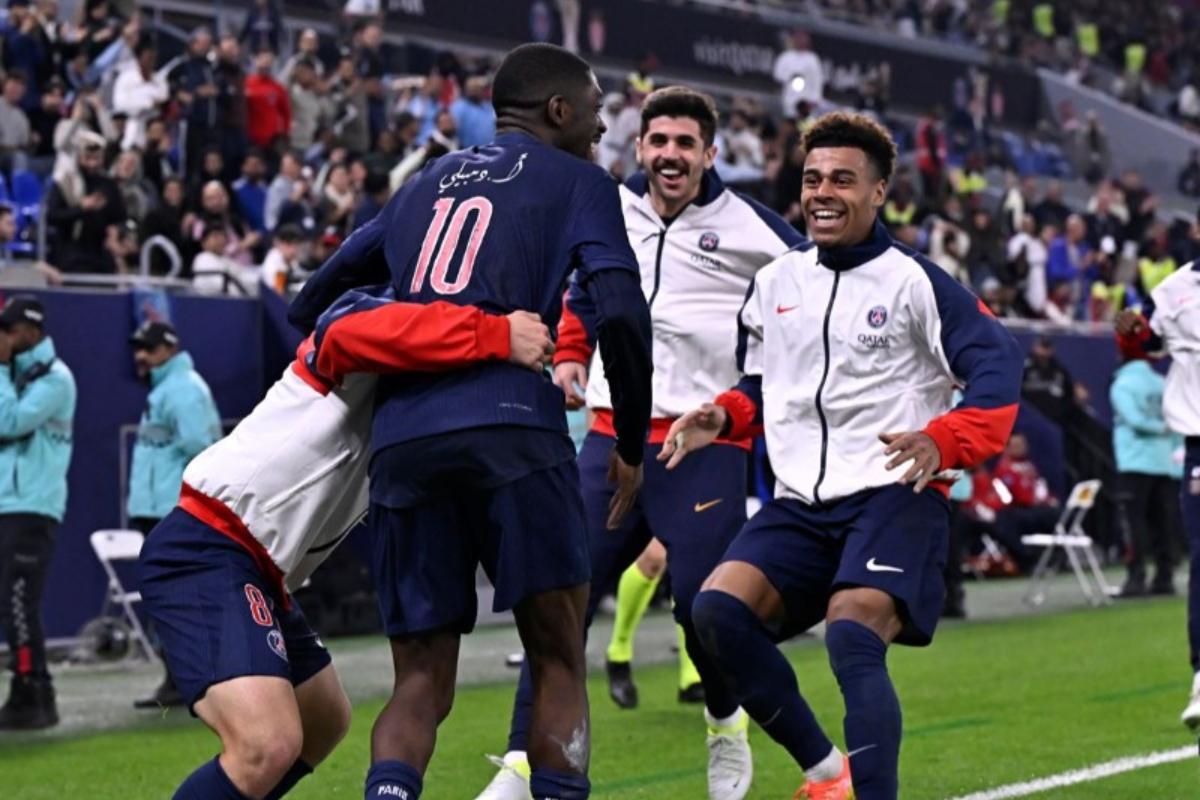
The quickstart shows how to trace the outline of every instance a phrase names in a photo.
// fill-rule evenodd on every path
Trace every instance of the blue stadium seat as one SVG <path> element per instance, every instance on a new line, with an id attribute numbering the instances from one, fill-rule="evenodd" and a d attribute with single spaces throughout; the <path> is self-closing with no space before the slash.
<path id="1" fill-rule="evenodd" d="M 17 171 L 12 174 L 12 200 L 19 207 L 40 205 L 44 195 L 44 185 L 42 180 L 32 172 L 24 171 Z"/>

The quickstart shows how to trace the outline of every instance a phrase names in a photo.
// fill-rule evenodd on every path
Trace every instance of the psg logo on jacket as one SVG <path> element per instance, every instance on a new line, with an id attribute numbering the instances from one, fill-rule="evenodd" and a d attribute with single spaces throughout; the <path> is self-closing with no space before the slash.
<path id="1" fill-rule="evenodd" d="M 875 306 L 868 311 L 867 318 L 868 324 L 873 328 L 877 329 L 882 327 L 886 324 L 888 315 L 887 309 L 883 306 Z"/>
<path id="2" fill-rule="evenodd" d="M 701 234 L 699 241 L 699 247 L 706 252 L 713 252 L 719 247 L 719 237 L 716 232 L 708 231 Z"/>

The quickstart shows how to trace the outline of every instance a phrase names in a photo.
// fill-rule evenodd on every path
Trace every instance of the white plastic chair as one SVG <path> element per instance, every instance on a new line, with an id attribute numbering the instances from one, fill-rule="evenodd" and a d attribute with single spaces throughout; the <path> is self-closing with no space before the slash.
<path id="1" fill-rule="evenodd" d="M 130 592 L 125 589 L 113 565 L 116 561 L 133 561 L 137 559 L 144 542 L 144 535 L 137 530 L 105 529 L 91 533 L 90 543 L 108 578 L 108 586 L 104 605 L 100 617 L 109 616 L 117 605 L 121 608 L 121 618 L 129 628 L 134 643 L 147 660 L 156 660 L 157 656 L 141 623 L 133 608 L 133 604 L 141 601 L 141 593 L 136 591 Z"/>
<path id="2" fill-rule="evenodd" d="M 1084 532 L 1082 524 L 1087 512 L 1092 508 L 1101 488 L 1101 480 L 1086 480 L 1074 485 L 1053 533 L 1036 533 L 1022 536 L 1021 541 L 1026 546 L 1044 548 L 1031 575 L 1029 588 L 1024 597 L 1025 603 L 1039 605 L 1044 602 L 1047 582 L 1051 574 L 1050 563 L 1057 548 L 1061 548 L 1070 563 L 1085 597 L 1094 606 L 1111 603 L 1115 590 L 1107 583 L 1095 554 L 1093 539 Z M 1086 559 L 1088 570 L 1084 566 Z"/>

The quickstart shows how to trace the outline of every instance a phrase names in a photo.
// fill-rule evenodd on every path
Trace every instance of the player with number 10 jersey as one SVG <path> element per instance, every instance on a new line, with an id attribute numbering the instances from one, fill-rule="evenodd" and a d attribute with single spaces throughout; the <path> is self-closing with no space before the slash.
<path id="1" fill-rule="evenodd" d="M 471 631 L 476 617 L 475 569 L 481 563 L 495 587 L 494 610 L 514 610 L 535 680 L 530 755 L 533 797 L 586 798 L 589 742 L 582 638 L 590 565 L 574 448 L 567 434 L 563 394 L 547 374 L 481 365 L 436 376 L 389 376 L 379 381 L 373 427 L 369 524 L 374 540 L 373 573 L 397 671 L 396 692 L 375 726 L 367 796 L 418 797 L 438 722 L 450 711 L 460 634 Z M 586 62 L 551 45 L 525 45 L 508 54 L 492 85 L 500 132 L 491 144 L 446 155 L 419 173 L 309 281 L 291 312 L 303 327 L 329 296 L 347 287 L 390 277 L 399 300 L 426 303 L 444 300 L 493 312 L 520 309 L 537 313 L 552 328 L 560 316 L 563 290 L 572 273 L 598 308 L 600 353 L 612 388 L 617 439 L 610 467 L 619 484 L 610 521 L 615 526 L 637 495 L 650 402 L 649 313 L 626 232 L 616 183 L 588 159 L 604 127 L 598 116 L 600 90 Z"/>

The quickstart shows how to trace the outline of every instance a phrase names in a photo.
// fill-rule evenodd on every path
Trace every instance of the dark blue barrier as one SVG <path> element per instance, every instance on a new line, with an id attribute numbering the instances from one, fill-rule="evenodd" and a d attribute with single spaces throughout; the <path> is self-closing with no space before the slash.
<path id="1" fill-rule="evenodd" d="M 136 378 L 128 339 L 135 326 L 135 301 L 130 293 L 36 292 L 47 308 L 47 330 L 54 340 L 60 358 L 73 370 L 78 387 L 78 405 L 74 429 L 74 450 L 69 476 L 68 509 L 59 533 L 44 604 L 47 633 L 52 637 L 74 635 L 82 624 L 97 613 L 105 592 L 103 573 L 90 548 L 89 535 L 96 529 L 119 526 L 121 518 L 119 432 L 121 426 L 139 421 L 148 388 Z M 278 333 L 265 329 L 261 302 L 220 298 L 174 297 L 168 300 L 168 311 L 186 349 L 193 355 L 198 370 L 210 385 L 222 417 L 241 417 L 251 410 L 278 372 L 264 374 L 264 339 L 272 338 L 280 349 Z"/>
<path id="2" fill-rule="evenodd" d="M 1072 333 L 1055 333 L 1048 336 L 1053 340 L 1057 357 L 1074 379 L 1087 387 L 1090 394 L 1090 404 L 1093 415 L 1106 426 L 1111 427 L 1112 415 L 1109 399 L 1109 390 L 1113 375 L 1119 363 L 1114 336 L 1108 335 L 1091 335 Z M 1028 354 L 1038 334 L 1023 331 L 1012 331 L 1023 351 Z"/>

